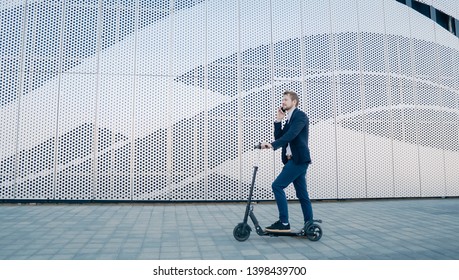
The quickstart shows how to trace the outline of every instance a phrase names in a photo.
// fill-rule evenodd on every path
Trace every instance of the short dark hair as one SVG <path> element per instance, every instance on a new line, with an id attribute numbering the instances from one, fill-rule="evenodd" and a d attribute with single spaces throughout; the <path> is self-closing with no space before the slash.
<path id="1" fill-rule="evenodd" d="M 292 101 L 296 101 L 296 107 L 300 106 L 299 105 L 299 98 L 297 94 L 298 93 L 296 93 L 292 91 L 287 90 L 285 91 L 284 91 L 283 95 L 288 95 L 291 99 Z"/>

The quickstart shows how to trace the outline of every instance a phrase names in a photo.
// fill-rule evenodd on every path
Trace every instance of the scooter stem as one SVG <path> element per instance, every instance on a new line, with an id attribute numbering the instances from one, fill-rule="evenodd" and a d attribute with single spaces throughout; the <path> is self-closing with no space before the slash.
<path id="1" fill-rule="evenodd" d="M 248 197 L 246 211 L 244 217 L 244 223 L 247 223 L 251 210 L 251 205 L 254 188 L 256 177 L 257 172 L 258 170 L 258 166 L 254 166 L 253 174 L 252 176 L 252 180 L 249 192 L 249 196 Z"/>

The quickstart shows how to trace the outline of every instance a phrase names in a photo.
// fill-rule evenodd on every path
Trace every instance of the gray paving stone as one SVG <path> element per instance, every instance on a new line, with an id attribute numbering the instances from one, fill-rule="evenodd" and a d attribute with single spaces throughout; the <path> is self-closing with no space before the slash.
<path id="1" fill-rule="evenodd" d="M 232 235 L 233 227 L 241 221 L 245 208 L 245 203 L 168 203 L 54 204 L 21 205 L 15 204 L 0 204 L 0 260 L 15 259 L 171 259 L 221 259 L 228 260 L 261 259 L 362 259 L 428 260 L 459 259 L 459 245 L 455 245 L 459 237 L 459 198 L 443 199 L 410 199 L 313 202 L 315 217 L 323 219 L 324 237 L 316 243 L 303 238 L 279 237 L 259 237 L 254 230 L 246 242 L 237 242 Z M 255 204 L 255 213 L 263 227 L 270 224 L 276 219 L 276 205 L 272 201 Z M 297 202 L 291 201 L 289 205 L 292 227 L 300 226 L 302 218 L 301 209 Z"/>

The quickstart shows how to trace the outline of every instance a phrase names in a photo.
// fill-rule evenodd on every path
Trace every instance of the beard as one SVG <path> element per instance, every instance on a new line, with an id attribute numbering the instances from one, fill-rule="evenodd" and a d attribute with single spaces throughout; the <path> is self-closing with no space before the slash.
<path id="1" fill-rule="evenodd" d="M 295 106 L 292 105 L 290 106 L 283 106 L 283 108 L 285 111 L 289 111 Z"/>

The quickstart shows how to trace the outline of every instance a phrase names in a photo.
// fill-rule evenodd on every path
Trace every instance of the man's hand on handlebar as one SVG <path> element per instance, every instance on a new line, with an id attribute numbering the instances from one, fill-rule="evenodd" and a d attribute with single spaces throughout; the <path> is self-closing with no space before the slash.
<path id="1" fill-rule="evenodd" d="M 261 142 L 261 149 L 272 149 L 272 147 L 271 143 L 267 142 L 263 142 L 262 144 Z"/>

